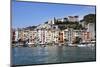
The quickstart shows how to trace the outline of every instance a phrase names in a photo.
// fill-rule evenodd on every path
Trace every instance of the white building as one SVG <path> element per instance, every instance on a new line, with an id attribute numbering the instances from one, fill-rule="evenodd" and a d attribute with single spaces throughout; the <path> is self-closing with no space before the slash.
<path id="1" fill-rule="evenodd" d="M 64 39 L 66 39 L 68 41 L 66 42 L 70 44 L 73 43 L 76 37 L 78 37 L 82 39 L 82 36 L 83 30 L 77 30 L 69 29 L 65 29 L 64 32 Z"/>
<path id="2" fill-rule="evenodd" d="M 53 20 L 49 20 L 48 23 L 49 24 L 51 25 L 54 24 L 55 20 L 54 22 L 54 18 Z"/>
<path id="3" fill-rule="evenodd" d="M 63 22 L 65 20 L 63 18 L 60 18 L 56 20 L 59 21 Z"/>
<path id="4" fill-rule="evenodd" d="M 52 33 L 52 38 L 51 39 L 53 43 L 58 43 L 58 42 L 59 30 L 55 29 L 53 31 L 52 29 L 51 35 Z"/>
<path id="5" fill-rule="evenodd" d="M 79 22 L 79 20 L 78 16 L 68 16 L 68 21 L 75 22 Z"/>
<path id="6" fill-rule="evenodd" d="M 18 41 L 18 38 L 19 34 L 18 36 L 19 31 L 17 29 L 15 32 L 15 41 Z"/>
<path id="7" fill-rule="evenodd" d="M 64 39 L 66 39 L 68 44 L 71 44 L 72 43 L 73 35 L 73 30 L 71 29 L 65 29 L 64 32 Z"/>
<path id="8" fill-rule="evenodd" d="M 40 44 L 44 44 L 45 42 L 45 30 L 43 29 L 38 29 L 37 32 L 37 40 L 39 41 L 36 41 Z"/>
<path id="9" fill-rule="evenodd" d="M 58 18 L 57 21 L 65 22 L 69 20 L 68 19 L 67 17 L 63 18 Z"/>
<path id="10" fill-rule="evenodd" d="M 95 31 L 95 27 L 94 23 L 89 23 L 87 26 L 87 32 L 90 32 L 91 34 L 92 39 L 95 39 L 95 34 L 96 36 Z"/>
<path id="11" fill-rule="evenodd" d="M 39 26 L 35 29 L 37 29 L 37 35 L 38 33 L 37 37 L 38 35 L 38 40 L 39 44 L 53 43 L 58 43 L 58 36 L 59 30 L 57 25 L 45 24 L 43 24 Z"/>
<path id="12" fill-rule="evenodd" d="M 36 28 L 37 32 L 37 34 L 38 38 L 37 36 L 39 44 L 44 44 L 50 42 L 51 38 L 50 39 L 51 34 L 50 27 L 51 29 L 51 25 L 49 24 L 43 24 L 41 25 Z"/>
<path id="13" fill-rule="evenodd" d="M 36 37 L 37 31 L 33 30 L 30 30 L 28 35 L 29 43 L 31 44 L 35 44 L 36 40 Z"/>

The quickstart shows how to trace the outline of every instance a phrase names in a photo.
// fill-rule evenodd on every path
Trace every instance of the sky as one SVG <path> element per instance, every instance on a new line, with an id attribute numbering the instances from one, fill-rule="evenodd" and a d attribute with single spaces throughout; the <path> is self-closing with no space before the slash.
<path id="1" fill-rule="evenodd" d="M 15 28 L 21 28 L 35 25 L 35 26 L 43 23 L 49 20 L 51 20 L 55 17 L 56 18 L 63 18 L 69 16 L 75 16 L 75 15 L 79 16 L 80 21 L 82 19 L 83 19 L 84 16 L 91 13 L 94 14 L 95 14 L 95 6 L 88 6 L 84 5 L 86 6 L 80 5 L 65 4 L 61 4 L 47 3 L 31 2 L 21 2 L 12 0 L 12 27 Z"/>

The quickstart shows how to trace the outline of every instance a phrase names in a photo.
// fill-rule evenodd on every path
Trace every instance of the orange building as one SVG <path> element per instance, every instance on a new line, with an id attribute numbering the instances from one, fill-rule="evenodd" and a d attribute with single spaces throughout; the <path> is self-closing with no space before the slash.
<path id="1" fill-rule="evenodd" d="M 59 32 L 59 43 L 64 43 L 64 36 L 63 32 Z"/>

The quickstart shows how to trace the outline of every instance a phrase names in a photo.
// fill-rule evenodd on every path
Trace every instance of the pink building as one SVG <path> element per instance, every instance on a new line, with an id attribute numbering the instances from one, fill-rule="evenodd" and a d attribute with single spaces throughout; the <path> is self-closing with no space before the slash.
<path id="1" fill-rule="evenodd" d="M 92 38 L 91 35 L 91 33 L 89 32 L 83 32 L 82 37 L 83 42 L 90 42 Z"/>

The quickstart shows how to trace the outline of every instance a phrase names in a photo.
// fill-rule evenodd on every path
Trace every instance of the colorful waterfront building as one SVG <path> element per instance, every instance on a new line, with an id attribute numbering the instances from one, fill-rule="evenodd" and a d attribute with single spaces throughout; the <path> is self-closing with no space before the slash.
<path id="1" fill-rule="evenodd" d="M 76 38 L 79 38 L 81 43 L 82 41 L 83 31 L 85 30 L 76 30 L 69 28 L 71 29 L 65 29 L 64 32 L 64 40 L 69 44 L 71 44 L 75 42 Z"/>
<path id="2" fill-rule="evenodd" d="M 28 40 L 29 44 L 34 45 L 36 42 L 36 36 L 37 30 L 36 32 L 33 28 L 33 30 L 30 30 L 28 36 Z"/>
<path id="3" fill-rule="evenodd" d="M 91 42 L 92 36 L 91 38 L 92 34 L 89 32 L 84 32 L 83 31 L 82 36 L 83 43 L 87 43 Z"/>

